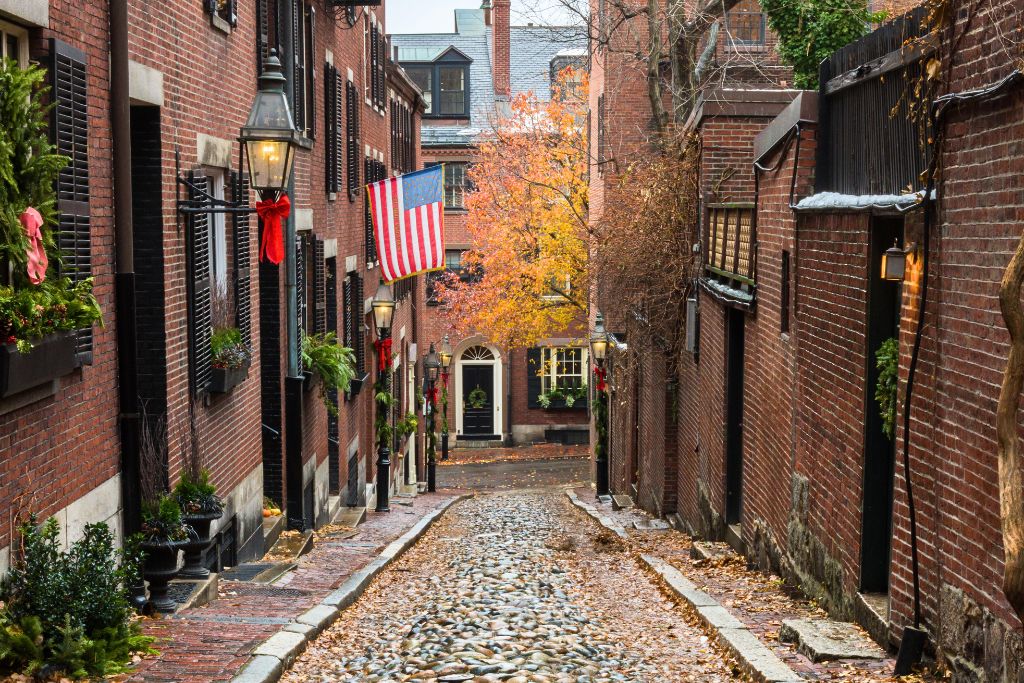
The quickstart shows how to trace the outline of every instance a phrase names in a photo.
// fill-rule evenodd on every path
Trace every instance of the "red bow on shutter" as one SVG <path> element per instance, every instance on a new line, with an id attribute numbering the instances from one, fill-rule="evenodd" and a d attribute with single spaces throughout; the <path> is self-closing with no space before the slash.
<path id="1" fill-rule="evenodd" d="M 260 251 L 260 260 L 278 264 L 283 260 L 284 254 L 283 238 L 281 225 L 281 221 L 289 216 L 291 207 L 289 197 L 283 193 L 276 201 L 272 200 L 258 201 L 256 205 L 257 214 L 264 224 L 264 228 Z"/>
<path id="2" fill-rule="evenodd" d="M 388 368 L 391 357 L 392 339 L 389 337 L 383 340 L 378 340 L 375 342 L 375 346 L 379 361 L 378 368 L 380 372 L 385 372 Z"/>
<path id="3" fill-rule="evenodd" d="M 605 381 L 607 376 L 607 372 L 604 368 L 600 367 L 595 367 L 594 371 L 597 378 L 596 391 L 602 392 L 606 390 L 607 386 Z"/>
<path id="4" fill-rule="evenodd" d="M 30 283 L 38 285 L 44 281 L 48 264 L 48 260 L 43 244 L 41 230 L 44 220 L 38 210 L 33 207 L 29 207 L 18 217 L 28 235 L 29 246 L 26 251 L 27 259 L 27 270 Z"/>

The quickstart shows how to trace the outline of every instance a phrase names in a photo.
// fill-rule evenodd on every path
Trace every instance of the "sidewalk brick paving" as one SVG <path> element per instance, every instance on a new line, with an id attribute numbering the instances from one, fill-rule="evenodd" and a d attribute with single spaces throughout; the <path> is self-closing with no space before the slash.
<path id="1" fill-rule="evenodd" d="M 808 680 L 890 681 L 894 663 L 892 656 L 882 660 L 838 660 L 830 662 L 816 663 L 796 651 L 794 646 L 778 640 L 778 633 L 784 619 L 805 618 L 825 619 L 826 613 L 785 585 L 779 577 L 747 569 L 743 559 L 719 561 L 701 561 L 690 559 L 692 540 L 687 534 L 674 531 L 641 531 L 631 527 L 634 521 L 651 518 L 644 511 L 636 509 L 614 511 L 610 504 L 603 504 L 596 500 L 593 487 L 580 487 L 573 490 L 578 496 L 627 529 L 630 544 L 637 552 L 646 552 L 667 560 L 700 588 L 724 606 L 795 672 Z M 865 642 L 873 642 L 865 631 Z"/>
<path id="2" fill-rule="evenodd" d="M 448 461 L 438 460 L 438 466 L 448 466 L 468 464 L 478 464 L 496 462 L 510 462 L 524 460 L 543 460 L 588 458 L 590 454 L 590 447 L 586 445 L 566 445 L 554 443 L 540 443 L 526 446 L 483 448 L 461 448 L 451 450 Z"/>
<path id="3" fill-rule="evenodd" d="M 392 499 L 391 513 L 370 513 L 353 537 L 335 541 L 328 538 L 316 543 L 312 551 L 300 559 L 297 568 L 269 585 L 232 581 L 220 581 L 218 598 L 205 606 L 188 610 L 170 617 L 147 620 L 144 627 L 146 634 L 158 637 L 159 656 L 144 660 L 128 680 L 158 683 L 205 683 L 213 681 L 229 681 L 246 662 L 253 650 L 287 623 L 317 604 L 351 575 L 369 563 L 385 546 L 405 533 L 427 514 L 460 495 L 462 491 L 446 490 L 436 494 L 426 494 L 406 499 Z"/>

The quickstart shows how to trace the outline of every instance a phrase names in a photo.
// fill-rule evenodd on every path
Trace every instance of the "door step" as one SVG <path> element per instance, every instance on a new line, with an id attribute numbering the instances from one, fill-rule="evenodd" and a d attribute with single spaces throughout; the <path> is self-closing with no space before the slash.
<path id="1" fill-rule="evenodd" d="M 876 642 L 886 648 L 890 648 L 888 623 L 889 603 L 889 596 L 885 593 L 858 593 L 855 597 L 853 606 L 855 619 L 868 633 Z"/>
<path id="2" fill-rule="evenodd" d="M 744 545 L 742 537 L 742 527 L 739 523 L 735 524 L 727 525 L 725 531 L 725 540 L 735 551 L 741 555 L 745 554 Z"/>

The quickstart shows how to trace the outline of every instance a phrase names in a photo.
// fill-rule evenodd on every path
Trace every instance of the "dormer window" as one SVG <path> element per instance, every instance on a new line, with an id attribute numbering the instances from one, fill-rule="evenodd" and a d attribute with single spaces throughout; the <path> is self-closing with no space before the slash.
<path id="1" fill-rule="evenodd" d="M 422 91 L 427 108 L 424 115 L 435 118 L 467 118 L 470 113 L 469 107 L 470 97 L 469 69 L 471 61 L 467 56 L 455 48 L 450 48 L 432 61 L 402 61 L 401 64 L 410 77 Z M 400 59 L 404 50 L 400 49 Z"/>

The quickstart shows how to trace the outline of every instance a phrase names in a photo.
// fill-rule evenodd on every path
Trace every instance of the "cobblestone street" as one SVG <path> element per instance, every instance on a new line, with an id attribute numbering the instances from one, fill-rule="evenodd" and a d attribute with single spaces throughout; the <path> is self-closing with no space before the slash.
<path id="1" fill-rule="evenodd" d="M 623 681 L 721 681 L 735 679 L 735 668 L 680 609 L 663 596 L 653 581 L 628 556 L 620 543 L 571 506 L 558 487 L 481 494 L 452 508 L 413 549 L 395 564 L 303 654 L 283 680 L 295 683 L 306 681 Z"/>

